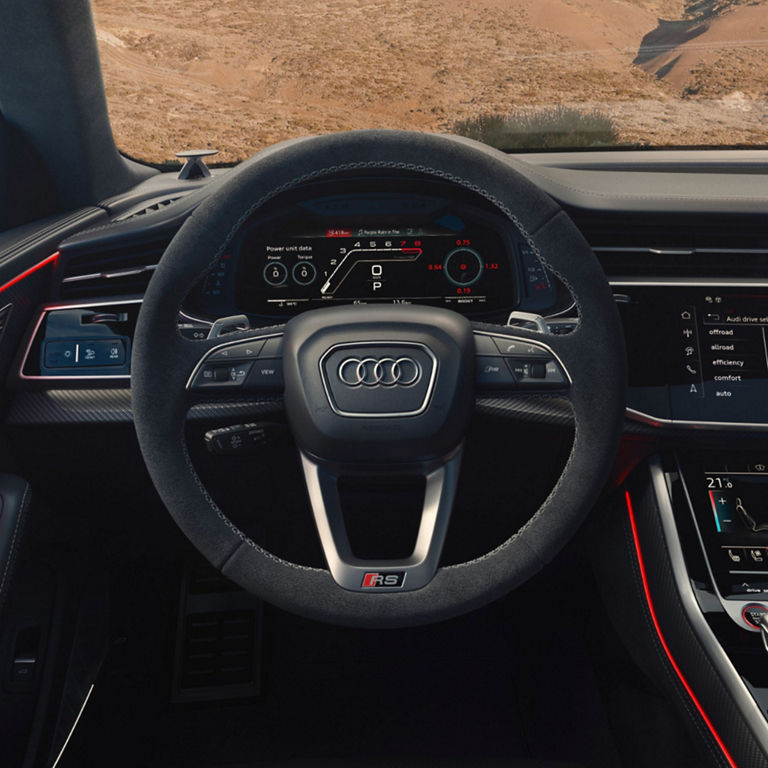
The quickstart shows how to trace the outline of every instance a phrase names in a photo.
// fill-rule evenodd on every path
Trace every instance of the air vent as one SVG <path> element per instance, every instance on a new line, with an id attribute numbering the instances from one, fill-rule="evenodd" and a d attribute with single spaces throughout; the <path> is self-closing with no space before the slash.
<path id="1" fill-rule="evenodd" d="M 108 251 L 78 255 L 67 261 L 65 265 L 61 288 L 61 297 L 67 299 L 118 296 L 143 293 L 167 245 L 167 242 L 113 248 Z"/>
<path id="2" fill-rule="evenodd" d="M 115 223 L 123 222 L 140 217 L 150 215 L 163 209 L 182 197 L 184 195 L 177 195 L 172 197 L 153 200 L 147 203 L 143 203 L 141 207 L 130 210 L 124 214 L 116 217 L 111 221 Z"/>
<path id="3" fill-rule="evenodd" d="M 720 214 L 643 212 L 639 213 L 618 213 L 569 210 L 570 215 L 594 250 L 609 278 L 662 278 L 685 277 L 738 278 L 764 278 L 768 271 L 768 218 L 764 215 L 728 215 Z"/>
<path id="4" fill-rule="evenodd" d="M 589 243 L 594 247 L 628 248 L 647 247 L 668 250 L 754 250 L 768 252 L 768 215 L 727 215 L 716 213 L 665 213 L 655 212 L 629 213 L 596 212 L 570 209 L 569 213 Z"/>
<path id="5" fill-rule="evenodd" d="M 646 247 L 626 248 L 596 247 L 595 252 L 609 278 L 671 278 L 675 277 L 765 279 L 768 274 L 768 250 L 711 249 L 651 248 Z"/>

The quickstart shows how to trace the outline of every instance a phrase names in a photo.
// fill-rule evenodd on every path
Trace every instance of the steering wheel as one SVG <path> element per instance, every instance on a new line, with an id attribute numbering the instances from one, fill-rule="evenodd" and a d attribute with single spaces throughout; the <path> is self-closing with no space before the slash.
<path id="1" fill-rule="evenodd" d="M 424 624 L 465 613 L 510 591 L 544 566 L 572 536 L 596 499 L 611 469 L 624 418 L 626 374 L 623 334 L 611 290 L 589 245 L 559 206 L 522 175 L 514 158 L 467 139 L 399 131 L 356 131 L 285 142 L 260 153 L 231 172 L 185 222 L 165 252 L 146 291 L 134 338 L 131 387 L 135 425 L 143 456 L 158 493 L 182 531 L 213 565 L 247 590 L 280 607 L 311 618 L 346 625 L 376 627 Z M 573 332 L 557 336 L 546 331 L 473 323 L 448 309 L 405 305 L 333 307 L 301 313 L 283 326 L 239 331 L 201 341 L 185 340 L 177 330 L 178 311 L 186 296 L 222 256 L 249 216 L 277 196 L 311 181 L 377 172 L 441 181 L 481 197 L 511 221 L 545 265 L 569 288 L 576 302 L 580 321 Z M 188 408 L 196 401 L 282 388 L 286 416 L 301 457 L 309 497 L 328 570 L 285 561 L 253 541 L 232 522 L 208 494 L 191 463 L 183 437 Z M 495 398 L 559 394 L 570 399 L 575 427 L 571 453 L 550 495 L 521 529 L 485 556 L 456 565 L 438 567 L 456 488 L 463 444 L 475 403 L 475 391 L 499 377 Z M 350 475 L 398 476 L 423 474 L 426 494 L 415 547 L 409 558 L 372 563 L 353 556 L 339 503 L 338 479 Z"/>

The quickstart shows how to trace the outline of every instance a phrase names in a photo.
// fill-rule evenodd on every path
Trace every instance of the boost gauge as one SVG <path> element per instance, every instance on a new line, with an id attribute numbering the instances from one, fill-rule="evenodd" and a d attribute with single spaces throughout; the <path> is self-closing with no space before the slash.
<path id="1" fill-rule="evenodd" d="M 466 247 L 461 247 L 453 250 L 446 257 L 443 266 L 443 271 L 450 282 L 458 286 L 469 286 L 475 283 L 483 273 L 484 263 L 477 251 Z"/>

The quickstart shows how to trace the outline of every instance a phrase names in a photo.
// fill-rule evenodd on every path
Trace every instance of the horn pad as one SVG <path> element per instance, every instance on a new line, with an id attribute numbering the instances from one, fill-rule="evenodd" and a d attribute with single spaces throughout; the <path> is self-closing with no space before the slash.
<path id="1" fill-rule="evenodd" d="M 444 309 L 418 306 L 364 306 L 359 305 L 316 310 L 299 315 L 286 325 L 283 351 L 286 413 L 300 449 L 318 461 L 342 464 L 424 464 L 444 458 L 462 443 L 474 405 L 474 344 L 471 326 L 464 317 Z"/>

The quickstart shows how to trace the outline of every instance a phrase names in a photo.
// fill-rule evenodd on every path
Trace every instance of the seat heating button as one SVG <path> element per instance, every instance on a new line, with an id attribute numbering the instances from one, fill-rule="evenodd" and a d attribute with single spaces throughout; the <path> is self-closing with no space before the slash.
<path id="1" fill-rule="evenodd" d="M 759 565 L 768 564 L 768 559 L 765 548 L 749 548 L 745 551 L 747 551 L 751 564 Z"/>
<path id="2" fill-rule="evenodd" d="M 724 563 L 730 568 L 735 568 L 744 567 L 745 563 L 746 550 L 741 547 L 724 547 L 722 551 Z"/>

